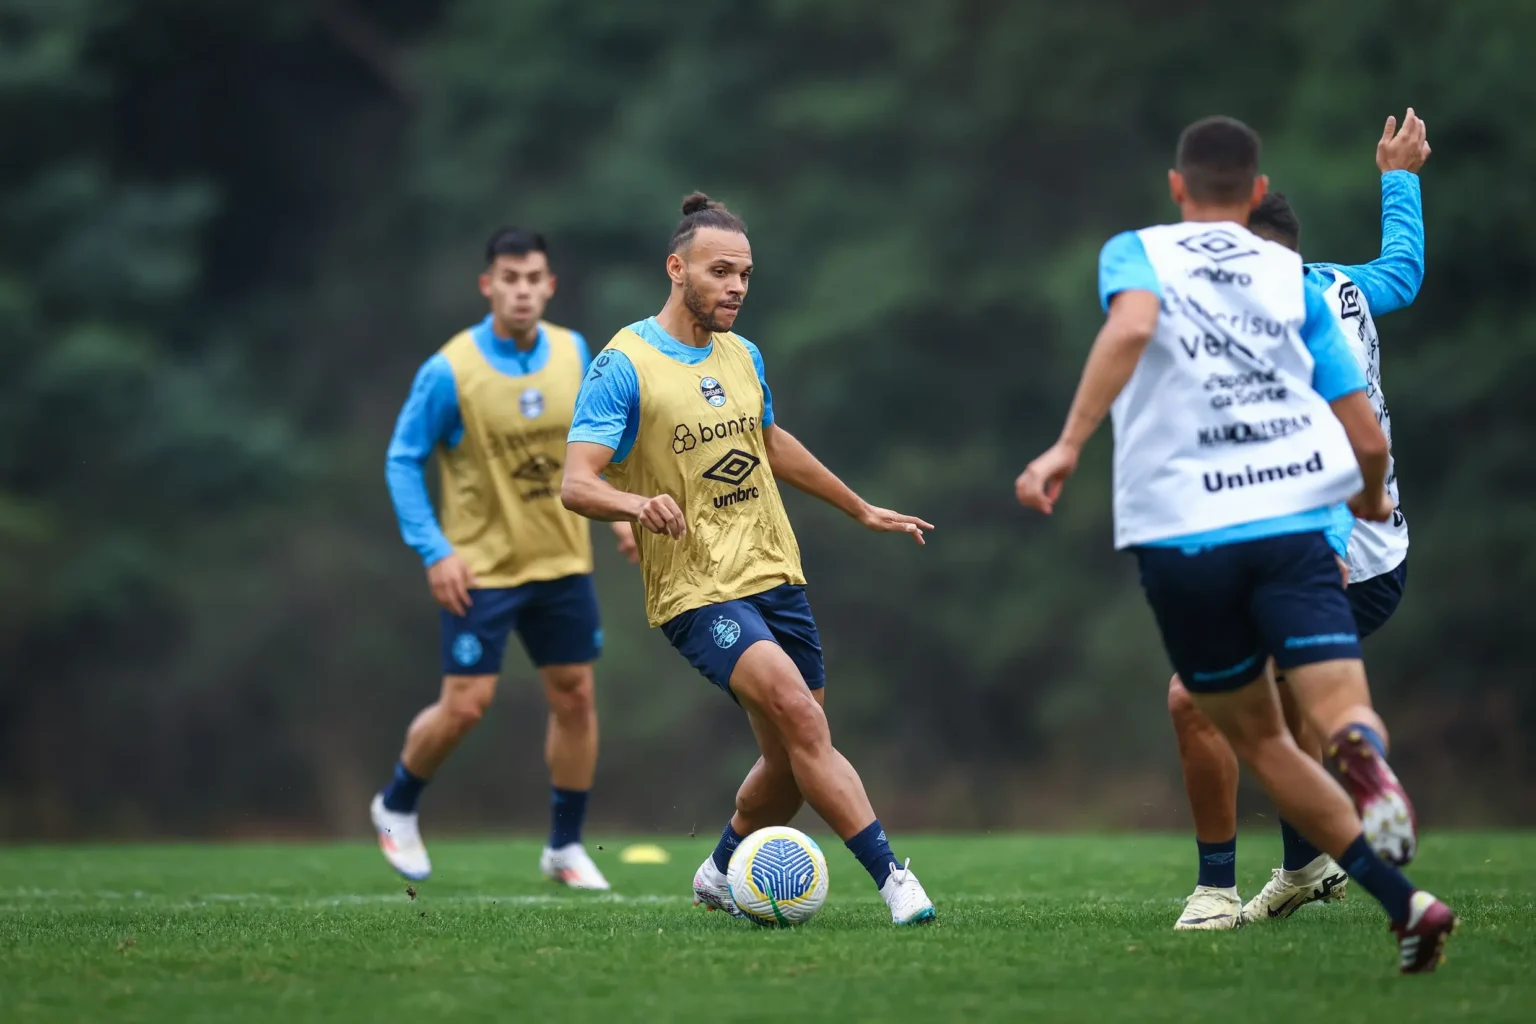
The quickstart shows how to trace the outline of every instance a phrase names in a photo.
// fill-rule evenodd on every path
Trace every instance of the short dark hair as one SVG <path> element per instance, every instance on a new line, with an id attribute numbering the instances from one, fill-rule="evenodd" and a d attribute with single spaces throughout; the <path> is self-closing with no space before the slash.
<path id="1" fill-rule="evenodd" d="M 495 262 L 496 258 L 503 255 L 524 256 L 531 252 L 548 253 L 546 240 L 542 234 L 517 227 L 501 227 L 490 237 L 485 247 L 485 264 L 489 265 Z"/>
<path id="2" fill-rule="evenodd" d="M 1260 140 L 1253 130 L 1238 120 L 1223 116 L 1212 116 L 1190 124 L 1180 135 L 1176 156 L 1176 168 L 1183 177 L 1191 199 L 1204 202 L 1235 203 L 1247 197 L 1259 170 Z"/>
<path id="3" fill-rule="evenodd" d="M 1250 213 L 1248 228 L 1253 232 L 1272 239 L 1294 250 L 1299 251 L 1300 224 L 1298 218 L 1285 195 L 1279 192 L 1269 192 Z"/>
<path id="4" fill-rule="evenodd" d="M 671 252 L 678 252 L 689 244 L 699 228 L 714 228 L 746 234 L 748 229 L 742 219 L 730 211 L 721 203 L 711 200 L 707 194 L 695 191 L 684 198 L 681 208 L 683 216 L 670 241 Z"/>

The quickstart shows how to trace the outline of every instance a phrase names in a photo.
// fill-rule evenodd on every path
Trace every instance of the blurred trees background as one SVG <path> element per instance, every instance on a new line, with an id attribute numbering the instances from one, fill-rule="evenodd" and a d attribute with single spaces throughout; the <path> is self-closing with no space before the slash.
<path id="1" fill-rule="evenodd" d="M 409 718 L 437 689 L 436 618 L 417 559 L 399 543 L 382 480 L 383 448 L 416 365 L 484 308 L 473 286 L 484 236 L 505 221 L 548 232 L 561 287 L 549 315 L 600 343 L 663 302 L 662 257 L 682 193 L 703 187 L 749 220 L 759 271 L 740 329 L 763 347 L 781 419 L 872 500 L 926 516 L 940 526 L 927 549 L 863 533 L 828 510 L 790 496 L 830 662 L 833 726 L 891 824 L 937 828 L 1183 824 L 1186 816 L 1162 700 L 1168 671 L 1128 560 L 1110 550 L 1107 430 L 1054 520 L 1027 517 L 1011 500 L 1012 477 L 1057 431 L 1098 316 L 1094 270 L 1098 246 L 1116 230 L 1171 218 L 1163 177 L 1179 127 L 1212 111 L 1241 116 L 1264 134 L 1266 170 L 1300 209 L 1307 257 L 1363 263 L 1379 241 L 1374 143 L 1385 116 L 1415 105 L 1436 149 L 1424 176 L 1430 270 L 1418 304 L 1383 321 L 1385 375 L 1414 546 L 1409 598 L 1367 657 L 1401 770 L 1429 823 L 1536 822 L 1536 701 L 1522 644 L 1536 571 L 1536 461 L 1529 456 L 1536 374 L 1536 196 L 1526 183 L 1536 140 L 1519 120 L 1536 102 L 1536 7 L 1493 0 L 1246 4 L 1021 0 L 769 0 L 753 4 L 459 0 L 0 0 L 0 713 L 0 837 L 360 831 Z M 637 575 L 605 550 L 599 565 L 609 646 L 598 677 L 605 743 L 592 815 L 601 824 L 671 831 L 717 828 L 752 749 L 740 714 L 643 625 Z M 498 708 L 443 773 L 428 802 L 435 827 L 539 827 L 544 817 L 541 698 L 515 644 Z"/>

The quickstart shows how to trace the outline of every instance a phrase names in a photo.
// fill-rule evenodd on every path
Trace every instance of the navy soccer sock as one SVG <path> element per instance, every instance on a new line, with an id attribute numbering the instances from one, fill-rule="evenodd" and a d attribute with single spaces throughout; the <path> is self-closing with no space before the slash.
<path id="1" fill-rule="evenodd" d="M 845 846 L 860 862 L 878 887 L 882 888 L 893 865 L 900 866 L 890 847 L 885 830 L 877 817 L 868 827 L 845 841 Z"/>
<path id="2" fill-rule="evenodd" d="M 1226 842 L 1208 843 L 1196 840 L 1200 858 L 1197 885 L 1218 888 L 1235 888 L 1235 856 L 1236 840 L 1235 836 Z"/>
<path id="3" fill-rule="evenodd" d="M 730 821 L 728 821 L 713 852 L 712 857 L 717 869 L 723 873 L 728 871 L 730 859 L 744 838 L 735 831 Z"/>
<path id="4" fill-rule="evenodd" d="M 1299 871 L 1321 855 L 1321 852 L 1306 839 L 1287 821 L 1281 818 L 1280 822 L 1283 844 L 1283 868 L 1287 871 Z"/>
<path id="5" fill-rule="evenodd" d="M 552 787 L 550 848 L 557 850 L 580 841 L 586 808 L 588 791 L 582 790 L 571 790 Z"/>
<path id="6" fill-rule="evenodd" d="M 421 792 L 430 780 L 416 776 L 409 771 L 402 762 L 397 764 L 391 781 L 382 792 L 382 804 L 388 810 L 398 813 L 415 813 Z"/>
<path id="7" fill-rule="evenodd" d="M 1416 889 L 1402 872 L 1379 858 L 1370 847 L 1363 833 L 1344 851 L 1339 860 L 1346 873 L 1379 901 L 1393 923 L 1405 921 L 1409 915 L 1411 898 Z"/>

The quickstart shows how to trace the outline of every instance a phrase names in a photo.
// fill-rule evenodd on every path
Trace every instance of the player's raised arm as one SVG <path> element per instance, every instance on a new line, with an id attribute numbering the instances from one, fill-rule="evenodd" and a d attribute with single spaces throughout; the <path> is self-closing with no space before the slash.
<path id="1" fill-rule="evenodd" d="M 1158 323 L 1161 297 L 1153 291 L 1137 288 L 1117 292 L 1110 300 L 1109 316 L 1096 337 L 1059 440 L 1029 465 L 1016 481 L 1016 495 L 1021 504 L 1050 515 L 1067 478 L 1074 472 L 1083 446 L 1090 439 L 1129 380 Z"/>
<path id="2" fill-rule="evenodd" d="M 924 531 L 934 529 L 933 525 L 919 518 L 871 505 L 860 497 L 812 454 L 799 440 L 782 428 L 775 425 L 766 428 L 764 435 L 770 463 L 776 478 L 820 499 L 839 509 L 867 528 L 877 532 L 910 533 L 919 544 L 926 544 Z"/>
<path id="3" fill-rule="evenodd" d="M 1381 251 L 1378 258 L 1366 264 L 1339 267 L 1360 288 L 1374 315 L 1380 316 L 1412 305 L 1422 285 L 1425 269 L 1425 238 L 1419 172 L 1431 152 L 1424 123 L 1410 106 L 1399 130 L 1395 118 L 1389 117 L 1376 150 L 1376 161 L 1381 174 Z"/>

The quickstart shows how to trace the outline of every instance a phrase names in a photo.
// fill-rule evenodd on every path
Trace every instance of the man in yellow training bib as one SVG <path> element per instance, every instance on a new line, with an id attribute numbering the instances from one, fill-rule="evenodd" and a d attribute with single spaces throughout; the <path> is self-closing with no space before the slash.
<path id="1" fill-rule="evenodd" d="M 403 537 L 422 557 L 441 618 L 442 687 L 440 697 L 413 720 L 391 782 L 373 799 L 371 814 L 386 860 L 407 878 L 424 879 L 431 866 L 418 829 L 417 803 L 423 787 L 483 714 L 493 698 L 508 636 L 515 629 L 542 678 L 550 707 L 545 750 L 553 786 L 550 838 L 539 865 L 545 875 L 575 888 L 607 889 L 609 885 L 581 847 L 581 829 L 596 763 L 597 732 L 592 665 L 602 647 L 588 523 L 559 502 L 565 437 L 589 355 L 583 336 L 541 320 L 556 285 L 542 235 L 508 227 L 490 238 L 479 285 L 492 310 L 482 322 L 459 333 L 422 366 L 398 420 L 388 454 L 387 479 Z M 426 462 L 435 451 L 440 468 L 442 525 L 434 514 L 424 478 Z M 633 552 L 633 539 L 625 529 L 620 546 Z"/>
<path id="2" fill-rule="evenodd" d="M 694 879 L 695 903 L 738 914 L 725 879 L 730 856 L 743 837 L 761 828 L 787 823 L 808 801 L 869 871 L 898 925 L 932 921 L 935 907 L 907 865 L 898 863 L 855 770 L 833 746 L 823 706 L 825 676 L 817 628 L 805 595 L 799 550 L 778 490 L 779 479 L 830 503 L 873 531 L 908 533 L 921 544 L 928 523 L 865 503 L 776 422 L 759 349 L 730 331 L 746 294 L 754 263 L 742 220 L 700 193 L 687 197 L 666 264 L 672 291 L 660 314 L 620 331 L 593 363 L 580 390 L 569 438 L 562 498 L 567 508 L 590 518 L 635 524 L 649 619 L 698 670 L 746 709 L 762 754 L 737 793 L 736 812 Z"/>

